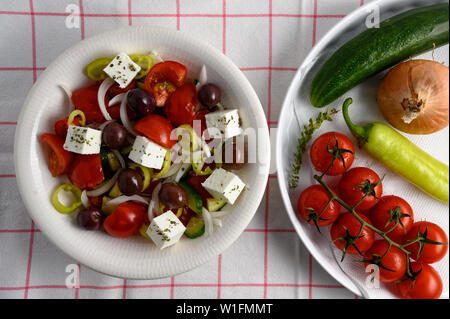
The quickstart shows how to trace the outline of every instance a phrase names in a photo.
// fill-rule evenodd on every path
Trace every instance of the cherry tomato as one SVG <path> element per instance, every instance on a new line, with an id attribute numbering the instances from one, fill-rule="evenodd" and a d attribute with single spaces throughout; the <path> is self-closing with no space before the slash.
<path id="1" fill-rule="evenodd" d="M 156 105 L 160 107 L 164 106 L 167 99 L 174 90 L 175 92 L 175 87 L 180 87 L 185 81 L 187 73 L 187 68 L 183 65 L 177 62 L 173 61 L 166 61 L 155 64 L 151 69 L 146 78 L 144 83 L 144 87 L 149 93 L 153 95 L 156 101 Z M 156 85 L 161 83 L 164 83 L 158 86 Z"/>
<path id="2" fill-rule="evenodd" d="M 361 233 L 361 223 L 350 213 L 348 212 L 341 215 L 332 226 L 330 232 L 331 238 L 334 243 L 339 249 L 344 251 L 349 254 L 358 254 L 358 252 L 364 253 L 372 247 L 375 239 L 375 233 L 370 229 L 365 226 L 363 227 Z M 358 215 L 366 222 L 371 224 L 371 220 L 362 214 Z M 348 246 L 345 250 L 346 242 L 348 243 Z M 357 250 L 355 246 L 359 249 Z"/>
<path id="3" fill-rule="evenodd" d="M 55 131 L 56 135 L 57 135 L 64 139 L 66 138 L 68 129 L 68 117 L 61 119 L 56 122 L 55 123 Z M 73 125 L 79 125 L 81 120 L 82 119 L 78 116 L 76 116 L 73 121 Z"/>
<path id="4" fill-rule="evenodd" d="M 118 105 L 113 105 L 107 108 L 107 110 L 113 120 L 119 120 L 120 118 L 120 104 Z M 128 106 L 127 105 L 127 110 L 128 118 L 130 119 L 134 119 L 138 117 L 136 113 Z"/>
<path id="5" fill-rule="evenodd" d="M 85 155 L 77 154 L 71 166 L 68 174 L 69 178 L 74 185 L 81 189 L 91 188 L 95 188 L 96 186 L 104 181 L 104 177 L 103 168 L 102 169 L 100 154 Z"/>
<path id="6" fill-rule="evenodd" d="M 371 262 L 365 262 L 366 267 L 371 264 L 378 266 L 378 277 L 380 281 L 389 283 L 400 280 L 404 277 L 407 267 L 407 259 L 406 254 L 401 251 L 398 247 L 392 246 L 389 249 L 389 244 L 385 239 L 375 241 L 372 247 L 366 252 L 364 256 L 364 260 Z"/>
<path id="7" fill-rule="evenodd" d="M 124 202 L 118 206 L 114 212 L 105 219 L 103 223 L 103 226 L 107 233 L 115 237 L 125 238 L 131 236 L 137 232 L 144 222 L 144 217 L 146 213 L 146 209 L 144 206 L 130 202 Z"/>
<path id="8" fill-rule="evenodd" d="M 208 143 L 210 140 L 210 138 L 207 130 L 205 114 L 211 113 L 207 110 L 200 110 L 194 115 L 192 126 L 197 136 L 201 137 L 200 138 L 204 137 L 205 141 Z M 204 134 L 205 136 L 202 135 Z"/>
<path id="9" fill-rule="evenodd" d="M 379 175 L 370 169 L 363 167 L 356 167 L 346 172 L 340 181 L 338 187 L 338 192 L 342 199 L 349 205 L 353 207 L 358 204 L 357 211 L 366 211 L 373 207 L 379 200 L 382 194 L 382 185 Z M 364 194 L 368 194 L 363 200 Z M 362 200 L 359 204 L 358 203 L 361 199 Z"/>
<path id="10" fill-rule="evenodd" d="M 132 89 L 136 87 L 136 82 L 137 81 L 133 80 L 124 88 L 121 88 L 118 83 L 115 83 L 109 88 L 107 92 L 107 96 L 110 98 L 112 98 L 117 95 L 123 93 L 125 93 Z"/>
<path id="11" fill-rule="evenodd" d="M 60 136 L 52 134 L 46 133 L 41 136 L 41 142 L 49 147 L 49 169 L 53 177 L 59 176 L 64 174 L 68 172 L 73 158 L 73 153 L 68 151 L 63 148 L 64 140 Z"/>
<path id="12" fill-rule="evenodd" d="M 421 221 L 413 224 L 411 228 L 405 237 L 405 244 L 409 243 L 417 238 L 422 238 L 443 244 L 425 243 L 419 257 L 418 256 L 420 245 L 418 242 L 407 246 L 405 248 L 412 253 L 410 257 L 418 262 L 427 263 L 434 263 L 442 259 L 446 255 L 448 248 L 448 237 L 442 228 L 432 222 Z"/>
<path id="13" fill-rule="evenodd" d="M 298 200 L 298 212 L 303 219 L 313 225 L 322 226 L 330 225 L 338 218 L 341 207 L 336 201 L 332 201 L 319 217 L 319 215 L 329 202 L 331 197 L 325 189 L 320 185 L 312 185 L 302 192 Z"/>
<path id="14" fill-rule="evenodd" d="M 346 136 L 337 132 L 328 132 L 317 138 L 312 145 L 310 152 L 311 161 L 316 170 L 322 173 L 327 171 L 326 175 L 335 176 L 345 173 L 351 166 L 354 160 L 355 149 L 350 139 Z M 333 161 L 333 165 L 327 170 Z M 335 145 L 337 140 L 337 146 Z"/>
<path id="15" fill-rule="evenodd" d="M 443 288 L 443 283 L 441 278 L 437 271 L 433 267 L 429 265 L 416 262 L 411 262 L 411 269 L 414 274 L 415 272 L 415 278 L 410 278 L 406 280 L 396 284 L 398 291 L 402 298 L 409 299 L 437 299 L 441 296 Z"/>
<path id="16" fill-rule="evenodd" d="M 384 232 L 393 229 L 386 235 L 391 239 L 398 243 L 402 242 L 403 238 L 412 227 L 414 220 L 413 210 L 409 204 L 403 199 L 397 196 L 390 195 L 381 197 L 377 204 L 370 210 L 369 216 L 374 226 Z M 396 227 L 393 228 L 396 223 L 398 223 Z"/>
<path id="17" fill-rule="evenodd" d="M 98 85 L 93 85 L 88 87 L 82 88 L 73 92 L 71 99 L 76 109 L 82 110 L 85 115 L 87 124 L 94 123 L 101 123 L 105 121 L 105 120 L 99 106 L 98 101 Z M 107 95 L 105 95 L 105 105 L 108 105 L 109 99 Z"/>
<path id="18" fill-rule="evenodd" d="M 135 124 L 134 129 L 139 133 L 145 136 L 151 140 L 159 145 L 170 149 L 177 141 L 170 138 L 173 127 L 169 121 L 169 120 L 160 115 L 152 114 L 146 116 L 141 119 Z"/>
<path id="19" fill-rule="evenodd" d="M 180 87 L 171 95 L 166 104 L 166 112 L 167 116 L 172 123 L 176 126 L 184 124 L 192 125 L 192 123 L 196 114 L 196 109 L 198 104 L 196 88 L 193 83 L 185 83 Z"/>

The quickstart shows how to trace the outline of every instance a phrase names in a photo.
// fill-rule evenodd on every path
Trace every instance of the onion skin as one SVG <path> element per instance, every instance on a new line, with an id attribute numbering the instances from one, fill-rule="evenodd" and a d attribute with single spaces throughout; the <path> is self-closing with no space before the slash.
<path id="1" fill-rule="evenodd" d="M 394 127 L 401 131 L 411 134 L 430 134 L 439 131 L 448 126 L 449 122 L 449 68 L 438 62 L 427 60 L 409 60 L 398 65 L 389 71 L 383 80 L 379 87 L 377 100 L 380 110 L 387 121 Z M 410 123 L 406 120 L 406 118 L 410 118 Z"/>

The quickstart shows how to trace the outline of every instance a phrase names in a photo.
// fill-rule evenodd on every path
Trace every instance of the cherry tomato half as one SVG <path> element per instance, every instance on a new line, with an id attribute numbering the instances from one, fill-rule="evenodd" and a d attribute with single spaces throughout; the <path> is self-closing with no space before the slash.
<path id="1" fill-rule="evenodd" d="M 170 149 L 177 141 L 171 139 L 171 134 L 173 127 L 169 121 L 169 120 L 159 115 L 151 114 L 146 116 L 141 119 L 135 124 L 134 129 L 139 133 L 145 136 L 151 140 L 159 145 Z"/>
<path id="2" fill-rule="evenodd" d="M 132 89 L 136 87 L 136 82 L 137 81 L 133 80 L 124 88 L 121 88 L 118 83 L 115 83 L 109 88 L 107 92 L 107 96 L 110 98 L 112 98 L 117 95 L 123 93 L 125 93 Z"/>
<path id="3" fill-rule="evenodd" d="M 101 123 L 105 121 L 105 120 L 99 106 L 98 101 L 98 85 L 93 85 L 88 87 L 82 88 L 73 92 L 71 99 L 76 109 L 82 110 L 85 115 L 87 124 L 94 123 Z M 105 95 L 105 105 L 108 105 L 109 99 L 107 95 Z"/>
<path id="4" fill-rule="evenodd" d="M 443 283 L 441 278 L 437 271 L 431 266 L 426 264 L 422 264 L 417 262 L 411 262 L 411 269 L 416 275 L 414 279 L 408 279 L 396 284 L 398 291 L 402 298 L 409 299 L 437 299 L 441 296 L 443 288 Z"/>
<path id="5" fill-rule="evenodd" d="M 197 106 L 198 104 L 196 88 L 193 83 L 185 83 L 174 92 L 170 97 L 167 102 L 165 107 L 167 116 L 171 122 L 176 126 L 184 124 L 192 125 L 193 120 L 196 113 Z"/>
<path id="6" fill-rule="evenodd" d="M 302 192 L 298 200 L 298 212 L 303 219 L 313 225 L 322 226 L 330 225 L 338 218 L 341 207 L 336 201 L 332 201 L 319 217 L 319 215 L 328 203 L 331 197 L 325 189 L 320 185 L 312 185 Z"/>
<path id="7" fill-rule="evenodd" d="M 331 239 L 340 250 L 344 250 L 347 239 L 350 244 L 346 250 L 346 254 L 358 254 L 358 250 L 363 253 L 371 248 L 375 239 L 375 233 L 370 229 L 364 226 L 360 234 L 361 224 L 351 213 L 348 212 L 341 215 L 332 226 L 330 230 Z M 361 219 L 368 223 L 372 223 L 367 216 L 360 214 Z M 357 250 L 354 246 L 358 248 Z"/>
<path id="8" fill-rule="evenodd" d="M 402 242 L 403 238 L 411 228 L 414 222 L 414 217 L 412 208 L 405 200 L 397 196 L 390 195 L 381 197 L 377 204 L 370 210 L 369 217 L 375 227 L 384 232 L 390 230 L 392 230 L 386 235 L 391 239 L 398 243 Z M 397 226 L 394 228 L 392 227 L 398 222 Z"/>
<path id="9" fill-rule="evenodd" d="M 72 183 L 80 189 L 93 188 L 104 181 L 104 177 L 103 168 L 102 169 L 100 154 L 85 155 L 77 154 L 70 168 L 68 176 Z"/>
<path id="10" fill-rule="evenodd" d="M 144 222 L 144 217 L 146 213 L 146 209 L 144 206 L 130 202 L 124 202 L 117 207 L 115 211 L 104 220 L 103 226 L 107 233 L 115 237 L 125 238 L 137 233 L 137 232 Z"/>
<path id="11" fill-rule="evenodd" d="M 356 167 L 346 172 L 340 181 L 338 187 L 339 194 L 347 204 L 353 207 L 358 204 L 357 209 L 359 211 L 366 211 L 373 207 L 378 201 L 382 194 L 382 185 L 381 180 L 377 173 L 368 168 L 362 167 Z M 362 199 L 367 192 L 368 195 L 362 200 Z"/>
<path id="12" fill-rule="evenodd" d="M 61 138 L 65 139 L 67 134 L 68 128 L 68 117 L 61 119 L 56 122 L 55 123 L 55 131 L 56 135 L 60 136 Z M 81 119 L 79 116 L 76 116 L 73 121 L 73 125 L 77 125 L 77 127 L 80 123 Z"/>
<path id="13" fill-rule="evenodd" d="M 187 73 L 187 68 L 183 65 L 177 62 L 173 61 L 166 61 L 155 64 L 150 71 L 147 75 L 144 83 L 144 87 L 149 93 L 153 95 L 156 101 L 157 106 L 162 107 L 165 103 L 170 94 L 174 92 L 176 87 L 180 87 L 185 81 Z M 163 85 L 156 86 L 160 83 L 163 83 Z"/>
<path id="14" fill-rule="evenodd" d="M 207 200 L 207 198 L 212 198 L 213 196 L 209 194 L 209 192 L 200 184 L 204 183 L 209 176 L 205 175 L 204 176 L 200 176 L 196 175 L 194 171 L 189 171 L 187 179 L 186 177 L 186 182 L 194 188 L 199 194 L 202 200 L 203 204 L 203 206 L 206 206 Z"/>
<path id="15" fill-rule="evenodd" d="M 405 248 L 412 253 L 411 258 L 419 262 L 428 263 L 434 263 L 442 259 L 446 254 L 448 250 L 448 237 L 442 228 L 432 222 L 421 221 L 413 224 L 410 230 L 405 237 L 405 244 L 419 237 L 426 237 L 427 239 L 442 244 L 425 243 L 419 257 L 418 256 L 420 245 L 418 242 L 407 246 Z"/>
<path id="16" fill-rule="evenodd" d="M 366 262 L 365 265 L 373 264 L 378 266 L 377 272 L 378 277 L 380 281 L 389 283 L 400 280 L 404 277 L 407 267 L 407 258 L 405 254 L 398 248 L 394 246 L 389 247 L 389 243 L 384 239 L 382 240 L 377 240 L 370 249 L 366 252 L 364 256 L 364 260 L 371 260 L 371 262 Z"/>
<path id="17" fill-rule="evenodd" d="M 41 142 L 48 146 L 50 150 L 49 153 L 49 169 L 53 177 L 59 176 L 67 173 L 70 167 L 71 163 L 73 159 L 73 153 L 65 150 L 63 146 L 65 141 L 59 136 L 52 134 L 46 133 L 41 136 Z"/>
<path id="18" fill-rule="evenodd" d="M 327 171 L 326 175 L 335 176 L 345 173 L 351 166 L 354 160 L 355 149 L 350 139 L 346 136 L 337 132 L 328 132 L 317 138 L 312 145 L 310 152 L 311 161 L 316 170 L 321 173 Z M 328 169 L 328 168 L 333 161 L 333 165 Z M 335 145 L 337 140 L 337 146 Z"/>

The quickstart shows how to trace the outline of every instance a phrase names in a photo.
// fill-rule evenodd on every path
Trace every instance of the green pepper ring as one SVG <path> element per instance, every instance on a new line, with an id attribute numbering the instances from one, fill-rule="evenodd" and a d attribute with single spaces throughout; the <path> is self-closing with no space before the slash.
<path id="1" fill-rule="evenodd" d="M 70 184 L 62 184 L 53 192 L 51 200 L 53 205 L 58 212 L 62 214 L 68 214 L 72 212 L 82 205 L 81 198 L 81 193 L 82 193 L 80 189 L 74 185 Z M 74 196 L 75 195 L 78 200 L 71 205 L 70 206 L 66 206 L 62 204 L 59 200 L 58 195 L 61 190 L 63 190 L 67 192 L 71 192 Z"/>

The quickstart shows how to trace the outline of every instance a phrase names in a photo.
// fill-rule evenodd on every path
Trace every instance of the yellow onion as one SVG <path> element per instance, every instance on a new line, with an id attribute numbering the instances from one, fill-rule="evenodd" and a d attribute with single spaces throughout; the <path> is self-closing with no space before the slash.
<path id="1" fill-rule="evenodd" d="M 398 65 L 389 71 L 380 85 L 377 98 L 379 107 L 385 119 L 393 126 L 401 131 L 412 134 L 430 134 L 438 131 L 448 126 L 449 122 L 449 68 L 438 62 L 426 60 L 409 60 Z"/>

